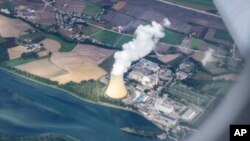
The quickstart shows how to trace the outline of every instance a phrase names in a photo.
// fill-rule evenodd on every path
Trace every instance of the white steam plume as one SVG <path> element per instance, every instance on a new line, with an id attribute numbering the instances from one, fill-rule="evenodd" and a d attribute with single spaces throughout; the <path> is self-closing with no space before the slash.
<path id="1" fill-rule="evenodd" d="M 151 52 L 152 51 L 159 40 L 159 39 L 164 37 L 165 36 L 164 29 L 162 25 L 154 21 L 149 25 L 139 25 L 135 32 L 135 38 L 131 41 L 127 43 L 126 43 L 122 46 L 123 50 L 121 51 L 116 52 L 114 56 L 115 60 L 111 74 L 116 76 L 120 76 L 124 74 L 128 69 L 133 61 L 135 61 L 145 56 Z M 166 19 L 164 19 L 164 25 L 170 26 L 170 22 Z"/>
<path id="2" fill-rule="evenodd" d="M 163 25 L 166 27 L 170 27 L 171 25 L 171 23 L 168 18 L 164 18 L 163 21 Z"/>
<path id="3" fill-rule="evenodd" d="M 201 62 L 203 62 L 201 63 L 205 66 L 209 63 L 213 61 L 214 59 L 212 55 L 215 51 L 213 49 L 209 48 L 209 50 L 205 52 L 205 55 Z"/>

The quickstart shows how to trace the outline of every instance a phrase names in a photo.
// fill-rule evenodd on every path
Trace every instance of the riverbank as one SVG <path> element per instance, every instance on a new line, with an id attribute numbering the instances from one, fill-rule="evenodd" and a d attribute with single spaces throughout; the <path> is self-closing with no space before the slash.
<path id="1" fill-rule="evenodd" d="M 139 114 L 137 111 L 123 107 L 116 105 L 115 105 L 108 103 L 101 102 L 97 102 L 87 99 L 81 97 L 71 92 L 61 88 L 55 85 L 50 85 L 39 81 L 28 77 L 12 71 L 8 69 L 1 67 L 0 66 L 0 70 L 6 71 L 10 73 L 25 79 L 42 85 L 45 86 L 65 92 L 75 97 L 76 98 L 77 98 L 86 102 L 87 102 L 98 105 L 114 108 L 118 109 L 125 110 Z"/>
<path id="2" fill-rule="evenodd" d="M 25 79 L 33 82 L 50 88 L 56 89 L 60 91 L 64 92 L 76 98 L 85 102 L 86 102 L 97 105 L 121 110 L 132 112 L 141 116 L 148 120 L 150 122 L 157 127 L 163 131 L 165 131 L 159 124 L 154 122 L 155 121 L 152 121 L 139 112 L 135 110 L 128 108 L 117 105 L 111 104 L 112 103 L 98 102 L 94 101 L 84 98 L 81 97 L 71 92 L 61 88 L 55 85 L 52 85 L 44 83 L 34 79 L 30 78 L 29 77 L 18 73 L 13 71 L 6 68 L 0 67 L 0 70 L 2 70 L 10 73 L 14 75 Z"/>
<path id="3" fill-rule="evenodd" d="M 55 133 L 72 136 L 80 140 L 84 140 L 86 139 L 94 141 L 101 141 L 99 140 L 108 141 L 112 140 L 127 141 L 127 140 L 134 141 L 160 141 L 157 139 L 146 138 L 127 134 L 119 129 L 127 126 L 141 130 L 148 129 L 149 131 L 156 132 L 161 130 L 143 117 L 133 112 L 128 111 L 92 103 L 86 102 L 63 91 L 60 91 L 56 89 L 42 85 L 0 69 L 0 81 L 4 83 L 0 83 L 0 97 L 4 102 L 0 102 L 0 107 L 2 107 L 0 114 L 0 119 L 1 129 L 0 134 L 14 136 L 30 136 Z"/>

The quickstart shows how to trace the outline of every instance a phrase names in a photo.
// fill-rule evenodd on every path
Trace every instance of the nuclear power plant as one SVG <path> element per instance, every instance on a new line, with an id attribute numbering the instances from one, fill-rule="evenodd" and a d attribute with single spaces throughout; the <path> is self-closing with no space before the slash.
<path id="1" fill-rule="evenodd" d="M 106 91 L 106 95 L 111 98 L 114 99 L 121 99 L 125 97 L 126 97 L 127 93 L 127 91 L 124 83 L 123 76 L 117 76 L 111 75 L 110 80 L 108 87 Z"/>
<path id="2" fill-rule="evenodd" d="M 170 23 L 168 19 L 164 19 L 163 23 L 164 24 L 162 25 L 154 21 L 151 24 L 147 25 L 142 25 L 138 26 L 135 32 L 135 37 L 129 42 L 122 45 L 122 51 L 119 51 L 114 54 L 115 63 L 113 65 L 113 69 L 112 69 L 110 81 L 108 87 L 106 91 L 107 96 L 108 96 L 113 99 L 121 99 L 125 97 L 126 97 L 127 93 L 123 78 L 123 74 L 127 72 L 132 63 L 133 62 L 138 60 L 144 57 L 150 53 L 161 38 L 163 38 L 165 35 L 163 26 L 170 26 L 171 23 Z"/>

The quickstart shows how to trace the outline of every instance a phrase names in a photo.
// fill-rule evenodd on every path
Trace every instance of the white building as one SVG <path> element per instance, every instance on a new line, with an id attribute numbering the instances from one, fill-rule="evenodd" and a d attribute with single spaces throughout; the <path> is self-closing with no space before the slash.
<path id="1" fill-rule="evenodd" d="M 177 79 L 182 80 L 186 79 L 186 77 L 187 79 L 189 75 L 186 73 L 182 71 L 178 71 L 177 73 L 176 71 L 176 75 Z"/>
<path id="2" fill-rule="evenodd" d="M 190 108 L 182 115 L 182 119 L 188 121 L 192 121 L 198 114 L 194 109 Z"/>
<path id="3" fill-rule="evenodd" d="M 11 12 L 7 9 L 2 9 L 0 10 L 3 14 L 4 13 L 9 15 L 10 13 Z"/>

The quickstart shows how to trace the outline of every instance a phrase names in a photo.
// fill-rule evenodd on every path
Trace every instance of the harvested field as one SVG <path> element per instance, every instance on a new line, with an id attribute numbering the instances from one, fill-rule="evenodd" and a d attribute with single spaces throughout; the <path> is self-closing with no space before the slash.
<path id="1" fill-rule="evenodd" d="M 56 65 L 60 67 L 69 72 L 68 74 L 67 74 L 52 78 L 52 80 L 58 81 L 59 83 L 63 84 L 71 81 L 76 82 L 80 82 L 84 80 L 97 79 L 106 74 L 107 72 L 103 69 L 98 66 L 104 60 L 111 56 L 114 52 L 110 50 L 99 48 L 94 46 L 88 45 L 79 44 L 72 52 L 66 53 L 54 53 L 52 56 L 51 61 Z"/>
<path id="2" fill-rule="evenodd" d="M 41 11 L 36 12 L 36 15 L 34 20 L 33 21 L 33 22 L 38 23 L 48 24 L 49 25 L 54 24 L 56 23 L 55 14 L 55 12 L 51 9 L 53 8 L 47 7 L 45 9 L 41 9 L 43 10 Z"/>
<path id="3" fill-rule="evenodd" d="M 44 47 L 48 50 L 53 53 L 56 52 L 58 52 L 61 46 L 62 45 L 58 42 L 54 40 L 50 39 L 46 39 L 41 42 L 42 44 L 43 42 Z"/>
<path id="4" fill-rule="evenodd" d="M 39 58 L 41 58 L 48 57 L 50 53 L 49 52 L 48 50 L 43 50 L 45 51 L 39 51 L 37 54 Z"/>
<path id="5" fill-rule="evenodd" d="M 61 45 L 57 42 L 52 40 L 47 39 L 43 41 L 45 48 L 53 53 L 50 59 L 47 58 L 16 66 L 20 70 L 26 71 L 32 74 L 50 79 L 58 82 L 62 84 L 72 81 L 75 82 L 80 82 L 84 80 L 98 79 L 107 73 L 105 70 L 98 66 L 103 61 L 113 55 L 114 51 L 100 48 L 90 45 L 86 45 L 80 44 L 72 51 L 67 53 L 63 53 L 57 52 Z"/>
<path id="6" fill-rule="evenodd" d="M 202 13 L 200 13 L 190 10 L 185 9 L 175 6 L 168 4 L 163 4 L 162 2 L 149 0 L 122 0 L 127 3 L 120 11 L 119 9 L 119 13 L 123 13 L 132 17 L 136 17 L 140 19 L 148 21 L 152 21 L 152 18 L 157 21 L 160 22 L 164 17 L 168 17 L 174 26 L 175 25 L 180 22 L 184 24 L 192 24 L 204 26 L 222 30 L 225 31 L 226 29 L 222 21 L 219 17 L 208 16 Z"/>
<path id="7" fill-rule="evenodd" d="M 222 75 L 223 74 L 227 74 L 228 72 L 228 70 L 226 68 L 220 67 L 215 63 L 213 62 L 214 63 L 210 63 L 203 67 L 208 71 L 208 72 L 215 76 Z"/>
<path id="8" fill-rule="evenodd" d="M 84 6 L 85 8 L 88 3 L 86 0 L 57 0 L 56 4 L 55 6 L 59 9 L 68 13 L 72 12 L 76 12 L 79 13 L 83 12 Z"/>
<path id="9" fill-rule="evenodd" d="M 35 61 L 21 65 L 15 67 L 23 71 L 25 71 L 38 76 L 44 77 L 50 79 L 54 77 L 55 77 L 66 74 L 68 72 L 58 67 L 52 63 L 50 62 L 48 58 L 44 59 L 43 59 Z"/>
<path id="10" fill-rule="evenodd" d="M 215 55 L 220 55 L 223 53 L 219 52 L 221 48 L 218 48 L 217 46 L 217 52 L 213 53 L 213 59 L 209 61 L 211 62 L 218 63 L 225 58 L 222 57 L 219 57 Z M 202 60 L 203 58 L 204 60 L 205 54 L 206 53 L 198 52 L 194 52 L 191 56 L 192 58 L 198 62 L 201 62 Z M 200 50 L 205 52 L 208 50 L 205 50 L 205 48 L 202 50 Z M 216 52 L 215 48 L 211 47 L 208 47 L 214 49 Z"/>
<path id="11" fill-rule="evenodd" d="M 15 46 L 17 47 L 10 48 L 8 49 L 9 59 L 11 60 L 15 59 L 20 58 L 23 53 L 27 50 L 27 48 L 23 46 Z"/>
<path id="12" fill-rule="evenodd" d="M 23 35 L 27 33 L 25 31 L 32 28 L 33 27 L 31 27 L 27 24 L 18 19 L 11 19 L 7 17 L 0 15 L 0 33 L 2 37 L 16 37 L 18 35 Z"/>
<path id="13" fill-rule="evenodd" d="M 204 53 L 200 53 L 196 52 L 194 53 L 193 53 L 191 57 L 195 60 L 199 62 L 201 62 L 201 61 L 205 56 L 205 54 Z"/>
<path id="14" fill-rule="evenodd" d="M 114 4 L 112 8 L 115 10 L 117 10 L 117 11 L 123 8 L 126 4 L 126 2 L 122 1 L 117 2 L 116 4 Z"/>
<path id="15" fill-rule="evenodd" d="M 165 63 L 168 63 L 174 60 L 180 56 L 180 54 L 169 54 L 162 56 L 158 57 L 159 60 Z"/>
<path id="16" fill-rule="evenodd" d="M 221 80 L 232 81 L 236 81 L 238 77 L 238 75 L 236 74 L 224 74 L 226 75 L 222 75 L 213 77 L 213 80 L 218 81 L 216 80 Z"/>

